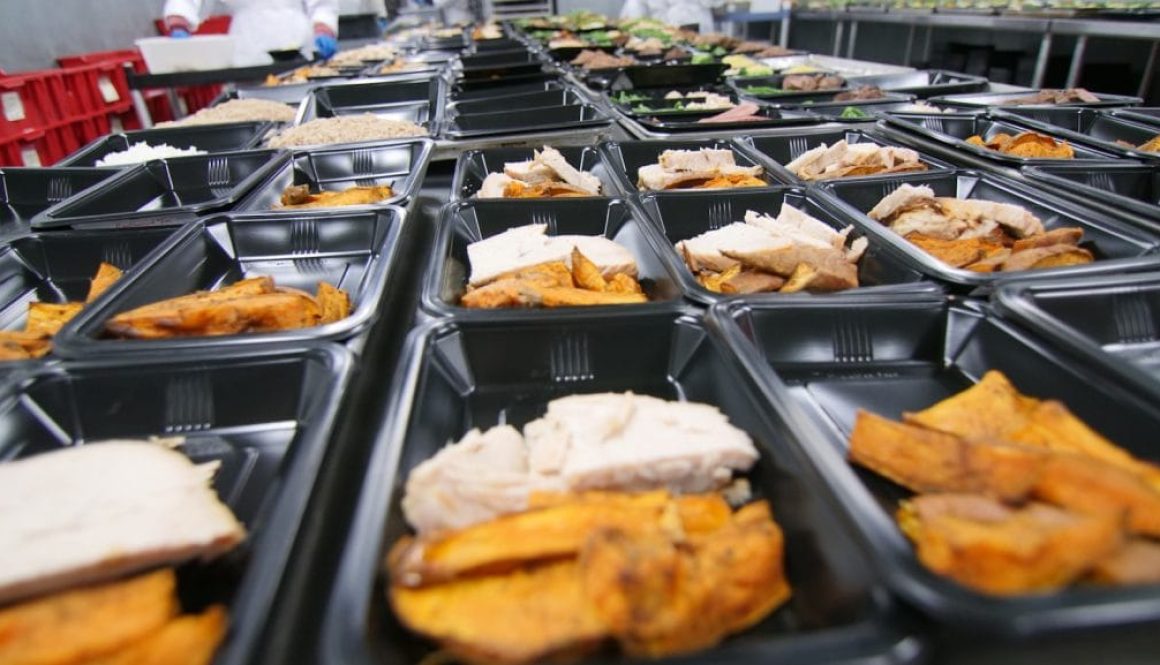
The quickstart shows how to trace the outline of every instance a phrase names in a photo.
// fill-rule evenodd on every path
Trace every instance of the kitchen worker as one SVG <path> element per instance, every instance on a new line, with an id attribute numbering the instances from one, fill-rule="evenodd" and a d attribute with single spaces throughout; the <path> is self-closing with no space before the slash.
<path id="1" fill-rule="evenodd" d="M 230 7 L 232 16 L 229 33 L 233 38 L 237 63 L 260 64 L 271 60 L 267 52 L 272 50 L 301 49 L 308 54 L 315 52 L 323 59 L 333 56 L 337 49 L 338 0 L 225 0 L 225 4 Z M 187 37 L 198 26 L 203 0 L 166 0 L 164 7 L 165 24 L 174 38 Z"/>
<path id="2" fill-rule="evenodd" d="M 623 6 L 620 15 L 621 19 L 653 18 L 672 26 L 686 26 L 695 25 L 703 33 L 713 32 L 714 27 L 711 7 L 718 5 L 718 0 L 627 0 Z"/>

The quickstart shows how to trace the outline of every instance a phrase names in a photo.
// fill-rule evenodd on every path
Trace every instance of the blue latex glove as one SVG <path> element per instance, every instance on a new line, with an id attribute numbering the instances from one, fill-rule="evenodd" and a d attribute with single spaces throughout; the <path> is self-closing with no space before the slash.
<path id="1" fill-rule="evenodd" d="M 336 38 L 329 35 L 321 34 L 315 36 L 314 44 L 315 50 L 322 59 L 328 59 L 336 53 L 338 44 Z"/>
<path id="2" fill-rule="evenodd" d="M 182 39 L 190 37 L 189 31 L 183 28 L 172 28 L 169 34 L 171 38 Z"/>

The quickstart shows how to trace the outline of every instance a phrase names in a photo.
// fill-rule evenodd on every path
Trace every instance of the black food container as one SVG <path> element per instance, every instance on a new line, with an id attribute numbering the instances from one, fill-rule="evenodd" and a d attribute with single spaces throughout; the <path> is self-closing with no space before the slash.
<path id="1" fill-rule="evenodd" d="M 103 169 L 69 168 L 5 168 L 0 168 L 0 234 L 9 235 L 28 230 L 29 224 L 37 214 L 71 197 L 112 177 L 115 172 Z"/>
<path id="2" fill-rule="evenodd" d="M 1032 96 L 1036 93 L 1035 89 L 1023 91 L 995 93 L 991 92 L 941 96 L 932 98 L 930 103 L 937 106 L 949 106 L 972 109 L 982 109 L 990 107 L 1006 108 L 1018 106 L 1060 106 L 1083 107 L 1109 107 L 1132 106 L 1140 104 L 1142 100 L 1137 97 L 1099 93 L 1093 93 L 1099 100 L 1095 102 L 1073 102 L 1065 104 L 1042 104 L 1036 105 L 1022 104 L 1011 104 L 1013 100 Z"/>
<path id="3" fill-rule="evenodd" d="M 921 657 L 922 642 L 909 636 L 891 600 L 878 585 L 878 576 L 866 566 L 861 545 L 847 536 L 849 527 L 831 509 L 817 480 L 800 462 L 798 454 L 785 445 L 787 430 L 780 414 L 760 397 L 726 350 L 694 314 L 660 313 L 656 315 L 495 325 L 452 321 L 437 322 L 412 334 L 392 391 L 395 397 L 377 436 L 348 540 L 333 546 L 342 556 L 323 622 L 320 661 L 357 664 L 418 662 L 436 650 L 433 644 L 409 634 L 393 616 L 387 604 L 381 565 L 388 547 L 408 531 L 400 509 L 404 480 L 414 467 L 474 427 L 487 428 L 503 422 L 519 427 L 542 414 L 549 400 L 576 393 L 625 391 L 710 404 L 720 408 L 733 424 L 752 435 L 761 457 L 748 477 L 758 498 L 768 499 L 785 536 L 787 577 L 794 594 L 788 604 L 754 627 L 688 659 L 724 663 L 907 663 Z"/>
<path id="4" fill-rule="evenodd" d="M 733 152 L 735 163 L 740 166 L 761 166 L 758 162 L 746 152 L 739 149 L 735 143 L 727 139 L 683 140 L 667 140 L 656 140 L 606 142 L 601 144 L 599 149 L 604 160 L 622 194 L 628 196 L 639 194 L 642 190 L 637 187 L 638 169 L 644 166 L 658 163 L 661 154 L 667 150 L 689 150 L 712 149 L 729 150 Z M 760 177 L 771 185 L 779 183 L 774 174 L 765 169 Z"/>
<path id="5" fill-rule="evenodd" d="M 131 145 L 143 142 L 154 147 L 164 144 L 184 150 L 192 148 L 210 153 L 230 152 L 249 149 L 259 145 L 273 126 L 273 123 L 261 121 L 203 125 L 177 126 L 133 131 L 108 135 L 97 139 L 61 161 L 59 166 L 80 167 L 95 167 L 97 162 L 112 153 L 127 150 Z M 104 168 L 130 168 L 134 165 L 119 165 Z"/>
<path id="6" fill-rule="evenodd" d="M 309 340 L 347 340 L 390 312 L 380 302 L 398 252 L 398 239 L 406 213 L 399 208 L 388 206 L 372 209 L 314 213 L 217 216 L 191 224 L 154 253 L 139 273 L 116 284 L 101 302 L 83 312 L 60 333 L 59 354 L 75 357 L 94 357 L 112 353 L 168 353 L 237 346 L 254 348 L 279 342 L 302 343 Z M 346 319 L 320 326 L 266 333 L 156 339 L 105 339 L 104 323 L 120 312 L 203 290 L 215 290 L 239 280 L 260 275 L 273 277 L 275 284 L 314 293 L 323 281 L 346 291 L 351 299 L 351 313 Z"/>
<path id="7" fill-rule="evenodd" d="M 471 199 L 475 197 L 489 173 L 503 173 L 505 163 L 527 161 L 533 159 L 533 153 L 539 148 L 494 148 L 490 149 L 468 151 L 461 153 L 457 161 L 451 191 L 451 200 Z M 601 159 L 597 148 L 588 146 L 582 147 L 573 146 L 556 148 L 571 166 L 583 172 L 590 172 L 601 180 L 601 196 L 607 197 L 614 196 L 617 191 L 609 171 Z M 512 200 L 536 201 L 538 199 L 514 199 Z"/>
<path id="8" fill-rule="evenodd" d="M 806 152 L 825 144 L 829 146 L 844 140 L 849 144 L 864 143 L 868 142 L 883 146 L 908 147 L 895 141 L 880 137 L 872 132 L 861 130 L 838 128 L 819 128 L 803 128 L 791 134 L 771 136 L 741 137 L 736 140 L 741 148 L 752 152 L 755 158 L 766 168 L 776 173 L 779 179 L 792 183 L 801 184 L 806 182 L 784 167 Z M 952 168 L 945 162 L 919 152 L 920 159 L 927 167 L 927 171 L 942 171 Z M 853 179 L 879 176 L 857 176 L 842 179 Z"/>
<path id="9" fill-rule="evenodd" d="M 1048 108 L 1015 108 L 996 112 L 996 116 L 1013 120 L 1049 134 L 1080 144 L 1092 145 L 1112 154 L 1138 160 L 1160 161 L 1160 152 L 1147 152 L 1136 148 L 1160 135 L 1160 127 L 1111 116 L 1097 109 L 1062 107 Z"/>
<path id="10" fill-rule="evenodd" d="M 1028 167 L 1023 170 L 1023 174 L 1030 179 L 1052 186 L 1058 193 L 1068 195 L 1088 204 L 1095 204 L 1107 210 L 1125 210 L 1152 220 L 1160 224 L 1160 165 L 1151 164 L 1119 163 L 1099 166 L 1095 168 L 1082 165 L 1068 165 Z"/>

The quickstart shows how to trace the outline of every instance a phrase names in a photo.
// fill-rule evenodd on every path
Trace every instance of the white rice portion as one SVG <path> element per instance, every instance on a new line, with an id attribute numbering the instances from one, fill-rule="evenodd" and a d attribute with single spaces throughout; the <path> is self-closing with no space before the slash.
<path id="1" fill-rule="evenodd" d="M 157 124 L 158 127 L 181 125 L 198 125 L 255 121 L 293 122 L 296 114 L 296 108 L 283 103 L 264 99 L 248 98 L 230 100 L 219 105 L 202 109 L 190 116 L 176 121 L 169 121 Z"/>
<path id="2" fill-rule="evenodd" d="M 418 125 L 407 121 L 382 118 L 369 114 L 316 119 L 298 126 L 288 128 L 267 141 L 268 147 L 277 148 L 364 142 L 407 137 L 426 136 L 428 131 Z"/>
<path id="3" fill-rule="evenodd" d="M 97 167 L 134 164 L 156 159 L 207 154 L 206 151 L 191 147 L 187 149 L 178 148 L 165 144 L 152 146 L 144 142 L 132 143 L 127 150 L 110 153 L 95 163 Z"/>

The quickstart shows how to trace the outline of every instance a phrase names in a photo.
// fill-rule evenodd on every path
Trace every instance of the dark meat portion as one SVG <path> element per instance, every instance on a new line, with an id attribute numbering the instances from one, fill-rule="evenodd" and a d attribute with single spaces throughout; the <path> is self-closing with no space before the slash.
<path id="1" fill-rule="evenodd" d="M 1083 103 L 1094 103 L 1099 102 L 1099 98 L 1083 88 L 1070 88 L 1061 90 L 1057 89 L 1044 89 L 1032 95 L 1015 98 L 1004 103 L 1007 105 L 1049 105 Z"/>
<path id="2" fill-rule="evenodd" d="M 827 74 L 795 74 L 786 76 L 782 82 L 782 89 L 789 91 L 801 91 L 808 92 L 837 89 L 845 84 L 845 80 L 839 76 Z"/>
<path id="3" fill-rule="evenodd" d="M 771 45 L 756 53 L 752 56 L 759 59 L 764 58 L 769 58 L 782 57 L 787 55 L 791 55 L 793 51 L 780 46 Z"/>
<path id="4" fill-rule="evenodd" d="M 691 55 L 685 50 L 679 47 L 674 47 L 663 54 L 663 60 L 677 60 L 690 59 Z"/>
<path id="5" fill-rule="evenodd" d="M 834 101 L 838 102 L 849 101 L 864 101 L 881 99 L 885 97 L 884 93 L 878 86 L 860 86 L 851 90 L 839 94 L 834 97 Z"/>

